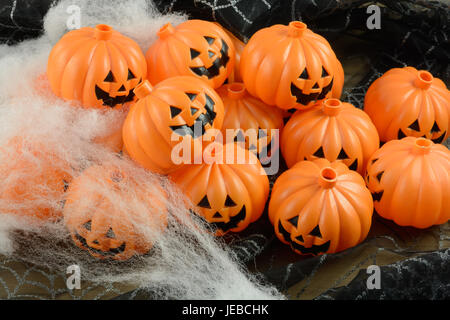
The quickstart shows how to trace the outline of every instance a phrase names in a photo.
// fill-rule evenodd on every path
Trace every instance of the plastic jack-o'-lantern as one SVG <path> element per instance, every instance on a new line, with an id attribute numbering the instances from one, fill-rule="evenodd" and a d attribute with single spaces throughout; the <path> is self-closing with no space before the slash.
<path id="1" fill-rule="evenodd" d="M 261 29 L 252 36 L 242 52 L 240 66 L 241 75 L 247 89 L 252 95 L 259 98 L 267 104 L 274 105 L 286 110 L 294 108 L 299 109 L 305 109 L 326 98 L 340 98 L 344 80 L 344 73 L 341 65 L 330 45 L 324 38 L 308 29 L 304 22 L 294 21 L 287 26 L 283 25 L 274 25 L 268 28 Z"/>
<path id="2" fill-rule="evenodd" d="M 283 125 L 282 110 L 273 106 L 269 106 L 248 94 L 245 89 L 243 83 L 237 82 L 223 86 L 217 90 L 223 101 L 225 110 L 224 121 L 222 128 L 223 139 L 228 139 L 227 132 L 233 133 L 234 142 L 243 143 L 245 147 L 259 156 L 264 149 L 266 156 L 270 156 L 270 152 L 272 148 L 272 139 L 279 136 L 279 131 Z M 273 147 L 278 147 L 278 142 Z"/>
<path id="3" fill-rule="evenodd" d="M 148 233 L 163 232 L 167 225 L 167 214 L 164 202 L 165 193 L 160 185 L 155 180 L 154 190 L 149 190 L 141 186 L 127 173 L 115 166 L 106 164 L 102 166 L 95 165 L 87 169 L 70 183 L 64 207 L 64 219 L 66 226 L 69 230 L 76 245 L 86 250 L 93 256 L 100 259 L 126 260 L 135 255 L 147 253 L 153 246 Z M 120 206 L 124 204 L 130 204 L 130 208 L 140 208 L 134 211 Z M 112 199 L 121 199 L 119 205 Z M 132 203 L 140 203 L 134 207 Z"/>
<path id="4" fill-rule="evenodd" d="M 371 158 L 367 170 L 366 182 L 373 195 L 375 210 L 382 217 L 392 220 L 397 224 L 403 226 L 412 226 L 418 228 L 426 228 L 430 226 L 447 222 L 450 218 L 450 151 L 443 145 L 435 144 L 430 140 L 423 138 L 406 137 L 401 140 L 392 140 L 383 145 Z"/>
<path id="5" fill-rule="evenodd" d="M 444 143 L 449 136 L 450 114 L 450 92 L 442 81 L 427 71 L 419 71 L 412 67 L 391 69 L 373 83 L 369 88 L 365 97 L 364 110 L 371 118 L 378 130 L 381 141 L 387 141 L 395 139 L 401 139 L 406 136 L 423 137 L 431 140 L 435 143 Z"/>
<path id="6" fill-rule="evenodd" d="M 69 183 L 72 179 L 71 170 L 69 164 L 52 152 L 43 143 L 31 143 L 21 138 L 12 138 L 0 151 L 0 157 L 1 161 L 0 174 L 2 181 L 0 188 L 0 199 L 1 213 L 11 214 L 36 219 L 43 221 L 54 221 L 60 219 L 62 215 L 62 202 Z"/>
<path id="7" fill-rule="evenodd" d="M 229 232 L 238 232 L 244 230 L 248 225 L 261 217 L 269 194 L 269 182 L 264 170 L 255 155 L 233 143 L 224 145 L 214 142 L 206 146 L 203 157 L 204 162 L 200 164 L 185 165 L 178 170 L 170 174 L 170 178 L 183 190 L 191 201 L 198 206 L 199 214 L 216 229 L 216 235 L 223 235 Z"/>
<path id="8" fill-rule="evenodd" d="M 146 56 L 148 67 L 148 73 L 149 79 L 152 84 L 156 84 L 165 79 L 178 75 L 193 76 L 197 77 L 205 81 L 214 88 L 220 87 L 224 82 L 233 70 L 235 61 L 235 51 L 233 43 L 223 29 L 219 26 L 211 22 L 199 20 L 188 20 L 174 27 L 169 23 L 163 26 L 158 33 L 159 38 L 147 51 Z"/>
<path id="9" fill-rule="evenodd" d="M 348 103 L 342 102 L 337 99 L 328 99 L 309 110 L 296 112 L 289 120 L 283 130 L 281 140 L 281 150 L 288 166 L 293 166 L 297 161 L 310 160 L 317 158 L 325 158 L 331 161 L 342 160 L 350 169 L 358 171 L 361 175 L 365 173 L 366 164 L 370 157 L 379 148 L 379 139 L 377 131 L 367 114 Z"/>
<path id="10" fill-rule="evenodd" d="M 47 74 L 53 92 L 58 96 L 66 100 L 77 100 L 85 107 L 110 108 L 117 108 L 135 99 L 133 90 L 136 85 L 146 78 L 147 68 L 145 58 L 138 44 L 129 38 L 124 36 L 107 25 L 98 25 L 94 28 L 86 27 L 71 31 L 64 35 L 53 48 L 48 59 Z"/>
<path id="11" fill-rule="evenodd" d="M 269 218 L 274 226 L 277 237 L 284 243 L 289 244 L 296 253 L 318 255 L 338 252 L 354 246 L 362 242 L 366 237 L 370 228 L 373 209 L 373 203 L 371 195 L 365 185 L 364 180 L 358 173 L 350 170 L 341 162 L 330 163 L 327 159 L 318 159 L 313 162 L 309 161 L 300 162 L 282 174 L 276 181 L 273 188 L 269 208 Z"/>
<path id="12" fill-rule="evenodd" d="M 134 91 L 140 100 L 132 107 L 125 121 L 123 128 L 123 135 L 124 145 L 128 155 L 145 168 L 160 173 L 165 174 L 180 166 L 173 158 L 179 156 L 187 161 L 193 161 L 194 154 L 201 153 L 202 141 L 211 129 L 221 130 L 224 113 L 223 104 L 221 98 L 208 84 L 197 78 L 188 76 L 179 76 L 164 80 L 153 88 L 147 80 Z M 190 156 L 176 152 L 172 152 L 175 146 L 180 146 L 184 143 L 189 146 Z"/>

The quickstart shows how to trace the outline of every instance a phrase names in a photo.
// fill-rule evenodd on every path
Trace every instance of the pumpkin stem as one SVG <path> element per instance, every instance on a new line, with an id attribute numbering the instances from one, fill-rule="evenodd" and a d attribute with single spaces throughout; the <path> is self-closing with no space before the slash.
<path id="1" fill-rule="evenodd" d="M 153 88 L 149 81 L 147 80 L 145 80 L 145 81 L 138 84 L 134 89 L 134 93 L 138 99 L 141 99 L 145 97 L 150 94 L 153 90 Z"/>
<path id="2" fill-rule="evenodd" d="M 323 111 L 326 115 L 330 116 L 334 116 L 338 114 L 340 111 L 342 106 L 342 102 L 338 99 L 332 98 L 328 99 L 326 99 L 323 103 Z"/>
<path id="3" fill-rule="evenodd" d="M 95 38 L 98 40 L 108 40 L 111 38 L 113 29 L 111 26 L 104 24 L 100 24 L 95 26 Z"/>
<path id="4" fill-rule="evenodd" d="M 324 188 L 331 188 L 335 186 L 337 179 L 337 172 L 331 167 L 326 167 L 321 170 L 319 178 L 319 184 Z"/>
<path id="5" fill-rule="evenodd" d="M 229 84 L 227 89 L 228 93 L 228 97 L 232 99 L 242 99 L 245 94 L 245 87 L 243 83 L 239 82 L 234 82 L 236 83 Z"/>
<path id="6" fill-rule="evenodd" d="M 168 23 L 166 24 L 160 28 L 157 34 L 159 38 L 163 39 L 169 36 L 175 32 L 175 28 L 173 27 L 171 23 Z"/>
<path id="7" fill-rule="evenodd" d="M 422 70 L 418 72 L 418 76 L 415 81 L 414 84 L 418 87 L 424 89 L 428 89 L 431 85 L 433 81 L 433 76 L 430 72 L 423 70 Z"/>
<path id="8" fill-rule="evenodd" d="M 289 23 L 288 28 L 288 35 L 292 37 L 298 37 L 302 36 L 305 30 L 307 30 L 307 25 L 304 23 L 300 21 L 293 21 Z"/>
<path id="9" fill-rule="evenodd" d="M 421 154 L 425 154 L 429 153 L 433 144 L 434 143 L 430 140 L 425 138 L 420 137 L 415 140 L 415 145 L 414 143 L 415 148 L 414 148 L 417 153 Z"/>

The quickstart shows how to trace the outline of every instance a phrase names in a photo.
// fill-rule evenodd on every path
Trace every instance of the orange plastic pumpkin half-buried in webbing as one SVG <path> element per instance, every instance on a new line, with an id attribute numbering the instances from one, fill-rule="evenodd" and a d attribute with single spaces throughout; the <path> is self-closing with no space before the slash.
<path id="1" fill-rule="evenodd" d="M 216 229 L 216 235 L 222 235 L 228 232 L 238 232 L 244 230 L 248 225 L 261 217 L 269 194 L 269 180 L 256 156 L 252 153 L 234 143 L 224 145 L 214 142 L 206 147 L 204 153 L 204 162 L 200 164 L 185 165 L 178 170 L 170 174 L 170 178 L 181 188 L 192 202 L 197 205 L 199 214 L 204 219 Z"/>
<path id="2" fill-rule="evenodd" d="M 132 107 L 125 121 L 123 128 L 123 136 L 124 146 L 128 155 L 142 166 L 157 173 L 166 174 L 175 169 L 181 164 L 174 161 L 174 157 L 180 156 L 180 160 L 192 161 L 196 154 L 201 153 L 203 139 L 211 132 L 213 136 L 222 127 L 224 112 L 222 100 L 218 94 L 205 82 L 197 78 L 188 76 L 180 76 L 167 79 L 161 82 L 153 88 L 147 80 L 134 89 L 139 100 Z M 181 145 L 188 145 L 190 155 L 185 155 L 183 151 L 177 152 L 172 149 Z"/>
<path id="3" fill-rule="evenodd" d="M 150 235 L 164 231 L 167 225 L 167 211 L 164 203 L 166 195 L 156 178 L 152 188 L 140 185 L 130 174 L 113 165 L 107 164 L 100 166 L 96 165 L 88 168 L 70 183 L 67 193 L 64 208 L 64 221 L 71 234 L 72 238 L 76 245 L 87 251 L 93 256 L 100 259 L 126 260 L 134 255 L 147 253 L 153 246 Z"/>
<path id="4" fill-rule="evenodd" d="M 376 80 L 369 88 L 365 97 L 364 110 L 371 118 L 379 133 L 381 141 L 385 142 L 395 139 L 401 139 L 406 136 L 423 137 L 431 140 L 435 143 L 444 143 L 449 136 L 450 120 L 450 93 L 443 81 L 434 77 L 430 72 L 423 70 L 419 71 L 412 67 L 393 68 Z"/>
<path id="5" fill-rule="evenodd" d="M 318 255 L 338 252 L 354 246 L 362 242 L 366 237 L 370 229 L 373 210 L 373 203 L 371 195 L 365 185 L 364 180 L 358 173 L 350 170 L 341 162 L 330 163 L 327 159 L 318 159 L 313 162 L 309 161 L 302 161 L 283 173 L 276 181 L 273 188 L 269 208 L 269 218 L 274 226 L 276 235 L 283 243 L 289 244 L 296 253 Z"/>
<path id="6" fill-rule="evenodd" d="M 84 107 L 109 108 L 117 108 L 134 100 L 134 87 L 146 78 L 147 68 L 145 58 L 137 43 L 106 25 L 98 25 L 94 28 L 86 27 L 71 31 L 64 35 L 53 48 L 48 58 L 47 75 L 53 92 L 64 100 L 79 101 Z"/>
<path id="7" fill-rule="evenodd" d="M 174 27 L 169 23 L 163 26 L 158 32 L 159 39 L 148 49 L 146 56 L 148 67 L 148 73 L 149 79 L 152 84 L 156 84 L 165 79 L 175 76 L 183 75 L 186 76 L 194 76 L 205 81 L 214 88 L 220 87 L 231 73 L 233 71 L 235 60 L 235 51 L 233 43 L 224 30 L 218 25 L 212 22 L 200 20 L 188 20 Z"/>
<path id="8" fill-rule="evenodd" d="M 412 226 L 418 228 L 424 228 L 447 222 L 450 218 L 450 151 L 443 145 L 435 144 L 430 140 L 423 138 L 406 137 L 400 140 L 392 140 L 383 145 L 371 158 L 367 170 L 366 182 L 373 195 L 375 211 L 381 216 L 392 221 L 402 226 Z"/>
<path id="9" fill-rule="evenodd" d="M 298 111 L 289 119 L 283 130 L 281 137 L 281 150 L 288 166 L 291 167 L 299 161 L 325 158 L 331 161 L 340 160 L 352 169 L 364 175 L 367 162 L 371 155 L 379 148 L 379 139 L 377 131 L 367 114 L 348 103 L 342 102 L 337 99 L 328 99 L 308 110 Z"/>
<path id="10" fill-rule="evenodd" d="M 344 72 L 340 63 L 326 39 L 308 29 L 304 22 L 294 21 L 287 26 L 283 25 L 274 25 L 270 27 L 261 29 L 250 38 L 241 55 L 240 68 L 242 78 L 249 93 L 270 105 L 274 105 L 286 110 L 293 109 L 305 109 L 320 101 L 330 97 L 340 98 L 344 82 Z"/>

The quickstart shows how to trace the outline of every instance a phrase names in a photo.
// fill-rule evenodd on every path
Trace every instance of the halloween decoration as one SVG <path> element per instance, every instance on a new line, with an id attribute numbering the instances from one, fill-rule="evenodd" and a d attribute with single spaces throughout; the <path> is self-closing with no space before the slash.
<path id="1" fill-rule="evenodd" d="M 234 142 L 243 143 L 246 148 L 258 155 L 265 149 L 265 156 L 269 155 L 272 147 L 271 143 L 277 129 L 281 129 L 283 125 L 282 111 L 276 107 L 267 105 L 247 93 L 243 84 L 244 83 L 236 82 L 222 87 L 217 90 L 223 101 L 225 110 L 224 121 L 222 128 L 222 132 L 224 139 L 228 139 L 227 134 L 227 130 L 234 130 Z M 278 140 L 276 145 L 278 147 Z"/>
<path id="2" fill-rule="evenodd" d="M 331 161 L 341 160 L 351 169 L 357 171 L 361 174 L 365 173 L 366 164 L 369 158 L 379 148 L 379 138 L 375 127 L 368 116 L 361 110 L 348 103 L 342 102 L 337 99 L 328 99 L 309 110 L 295 113 L 290 119 L 283 130 L 281 138 L 281 150 L 288 167 L 292 167 L 297 161 L 310 160 L 317 158 L 325 158 Z"/>
<path id="3" fill-rule="evenodd" d="M 450 92 L 442 81 L 427 71 L 419 71 L 412 67 L 391 69 L 373 83 L 369 88 L 365 97 L 364 106 L 364 111 L 368 113 L 378 130 L 381 141 L 387 141 L 395 139 L 401 139 L 406 136 L 423 137 L 431 140 L 435 143 L 444 143 L 449 135 L 450 113 Z"/>
<path id="4" fill-rule="evenodd" d="M 231 73 L 233 70 L 235 62 L 235 50 L 232 41 L 221 27 L 211 22 L 199 20 L 188 20 L 174 27 L 169 23 L 163 26 L 158 33 L 159 38 L 147 51 L 146 56 L 148 67 L 148 76 L 151 83 L 156 84 L 165 79 L 179 75 L 194 76 L 205 81 L 214 88 L 220 87 Z"/>
<path id="5" fill-rule="evenodd" d="M 191 154 L 182 156 L 191 159 L 201 150 L 202 139 L 208 134 L 209 129 L 215 129 L 220 130 L 222 126 L 224 113 L 222 100 L 212 88 L 200 79 L 188 76 L 179 76 L 164 80 L 153 88 L 147 80 L 134 90 L 139 99 L 137 103 L 132 107 L 125 121 L 123 128 L 123 138 L 125 148 L 130 157 L 144 167 L 155 172 L 165 174 L 175 169 L 179 165 L 173 161 L 172 148 L 185 141 L 190 147 Z"/>
<path id="6" fill-rule="evenodd" d="M 62 203 L 64 194 L 71 179 L 71 170 L 70 166 L 57 156 L 51 152 L 43 145 L 37 145 L 29 142 L 21 138 L 16 137 L 10 140 L 0 151 L 0 157 L 2 165 L 0 168 L 0 175 L 2 179 L 0 190 L 0 204 L 2 213 L 11 214 L 44 221 L 57 221 L 62 215 Z"/>
<path id="7" fill-rule="evenodd" d="M 348 169 L 343 163 L 339 162 L 330 163 L 327 159 L 318 159 L 313 162 L 309 161 L 300 162 L 282 174 L 276 181 L 273 188 L 269 208 L 269 219 L 274 226 L 277 237 L 284 243 L 289 244 L 296 253 L 318 255 L 325 253 L 335 253 L 357 245 L 365 239 L 370 229 L 373 207 L 373 203 L 370 192 L 365 186 L 364 179 L 357 173 Z"/>
<path id="8" fill-rule="evenodd" d="M 389 219 L 402 226 L 412 226 L 418 228 L 427 228 L 433 225 L 445 223 L 450 219 L 450 200 L 449 196 L 450 184 L 450 152 L 446 147 L 439 144 L 434 144 L 431 140 L 423 138 L 406 137 L 401 140 L 393 140 L 388 142 L 373 154 L 368 166 L 366 180 L 368 186 L 373 195 L 375 210 L 382 217 Z"/>
<path id="9" fill-rule="evenodd" d="M 86 27 L 71 31 L 64 35 L 51 51 L 48 59 L 47 74 L 53 92 L 58 96 L 66 100 L 78 100 L 84 107 L 109 108 L 118 108 L 125 104 L 134 100 L 133 88 L 146 77 L 147 70 L 145 58 L 137 43 L 114 30 L 109 25 L 98 25 L 94 28 Z"/>
<path id="10" fill-rule="evenodd" d="M 261 217 L 269 194 L 269 180 L 257 158 L 250 152 L 234 143 L 224 145 L 214 142 L 206 146 L 203 157 L 204 162 L 200 164 L 185 165 L 178 170 L 170 174 L 170 178 L 183 190 L 193 203 L 197 205 L 199 214 L 216 229 L 216 235 L 220 236 L 230 232 L 238 232 L 243 230 Z"/>
<path id="11" fill-rule="evenodd" d="M 326 98 L 340 98 L 344 80 L 343 68 L 329 44 L 324 38 L 308 29 L 304 22 L 294 21 L 287 26 L 283 25 L 274 25 L 268 28 L 261 29 L 252 36 L 242 52 L 240 67 L 242 79 L 249 93 L 270 105 L 274 105 L 286 110 L 294 108 L 299 109 L 305 109 Z"/>
<path id="12" fill-rule="evenodd" d="M 142 234 L 150 230 L 163 231 L 167 224 L 167 215 L 164 205 L 164 201 L 150 192 L 139 189 L 137 182 L 115 166 L 106 164 L 102 166 L 93 166 L 88 168 L 78 177 L 73 180 L 68 189 L 64 209 L 64 221 L 71 234 L 76 245 L 83 249 L 88 250 L 91 255 L 100 259 L 126 260 L 136 254 L 145 254 L 151 249 L 152 245 L 147 237 Z M 113 206 L 109 196 L 125 198 L 129 201 L 142 201 L 141 210 L 132 214 L 122 212 L 120 207 Z M 111 194 L 107 196 L 98 190 L 103 188 L 108 188 Z M 161 195 L 163 191 L 161 186 L 155 185 Z"/>

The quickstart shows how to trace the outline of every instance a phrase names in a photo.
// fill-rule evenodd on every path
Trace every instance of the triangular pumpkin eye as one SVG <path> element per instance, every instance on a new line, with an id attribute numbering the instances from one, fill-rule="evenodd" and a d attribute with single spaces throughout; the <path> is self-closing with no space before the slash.
<path id="1" fill-rule="evenodd" d="M 197 95 L 198 94 L 192 93 L 187 93 L 186 91 L 186 94 L 189 98 L 191 101 L 195 100 L 195 99 Z"/>
<path id="2" fill-rule="evenodd" d="M 208 51 L 208 55 L 210 59 L 211 58 L 214 56 L 214 52 L 210 51 Z"/>
<path id="3" fill-rule="evenodd" d="M 438 132 L 440 132 L 441 131 L 439 127 L 435 121 L 431 130 L 431 133 Z"/>
<path id="4" fill-rule="evenodd" d="M 420 128 L 419 123 L 417 118 L 410 126 L 409 124 L 409 128 L 416 131 L 420 131 Z"/>
<path id="5" fill-rule="evenodd" d="M 173 118 L 177 116 L 180 112 L 181 113 L 182 110 L 179 108 L 172 106 L 170 106 L 171 117 Z"/>
<path id="6" fill-rule="evenodd" d="M 313 154 L 313 155 L 319 158 L 325 158 L 324 152 L 322 146 Z"/>
<path id="7" fill-rule="evenodd" d="M 343 148 L 342 148 L 337 158 L 338 159 L 342 159 L 340 160 L 344 159 L 348 159 L 349 158 L 347 154 L 346 153 Z"/>
<path id="8" fill-rule="evenodd" d="M 197 109 L 192 107 L 190 108 L 191 114 L 192 115 L 193 115 L 199 110 Z"/>
<path id="9" fill-rule="evenodd" d="M 206 195 L 205 195 L 197 205 L 200 207 L 204 208 L 211 209 L 211 207 L 208 199 Z"/>
<path id="10" fill-rule="evenodd" d="M 200 55 L 200 52 L 192 48 L 190 48 L 190 50 L 191 60 L 195 58 Z"/>
<path id="11" fill-rule="evenodd" d="M 236 206 L 236 204 L 229 196 L 228 194 L 225 202 L 225 207 L 231 207 Z"/>
<path id="12" fill-rule="evenodd" d="M 215 39 L 211 37 L 205 36 L 204 37 L 206 41 L 207 41 L 209 45 L 213 45 L 211 44 L 213 43 Z"/>
<path id="13" fill-rule="evenodd" d="M 112 71 L 110 71 L 104 80 L 104 82 L 114 82 L 115 79 L 112 73 Z"/>
<path id="14" fill-rule="evenodd" d="M 305 68 L 302 73 L 299 77 L 299 79 L 305 79 L 305 80 L 309 79 L 309 76 L 307 72 L 306 68 Z"/>
<path id="15" fill-rule="evenodd" d="M 324 68 L 323 66 L 322 68 L 322 77 L 321 75 L 322 78 L 328 76 L 329 74 Z"/>
<path id="16" fill-rule="evenodd" d="M 136 78 L 134 74 L 132 73 L 130 69 L 128 69 L 128 75 L 127 80 L 130 80 Z"/>
<path id="17" fill-rule="evenodd" d="M 295 217 L 288 220 L 296 229 L 298 225 L 298 216 L 295 216 Z"/>
<path id="18" fill-rule="evenodd" d="M 106 237 L 111 239 L 115 239 L 116 237 L 114 231 L 113 232 L 112 228 L 109 228 L 108 232 L 106 233 Z"/>
<path id="19" fill-rule="evenodd" d="M 319 89 L 320 88 L 317 82 L 316 82 L 312 88 L 315 89 Z"/>
<path id="20" fill-rule="evenodd" d="M 320 226 L 316 226 L 310 233 L 310 235 L 318 237 L 322 237 L 319 227 Z"/>

